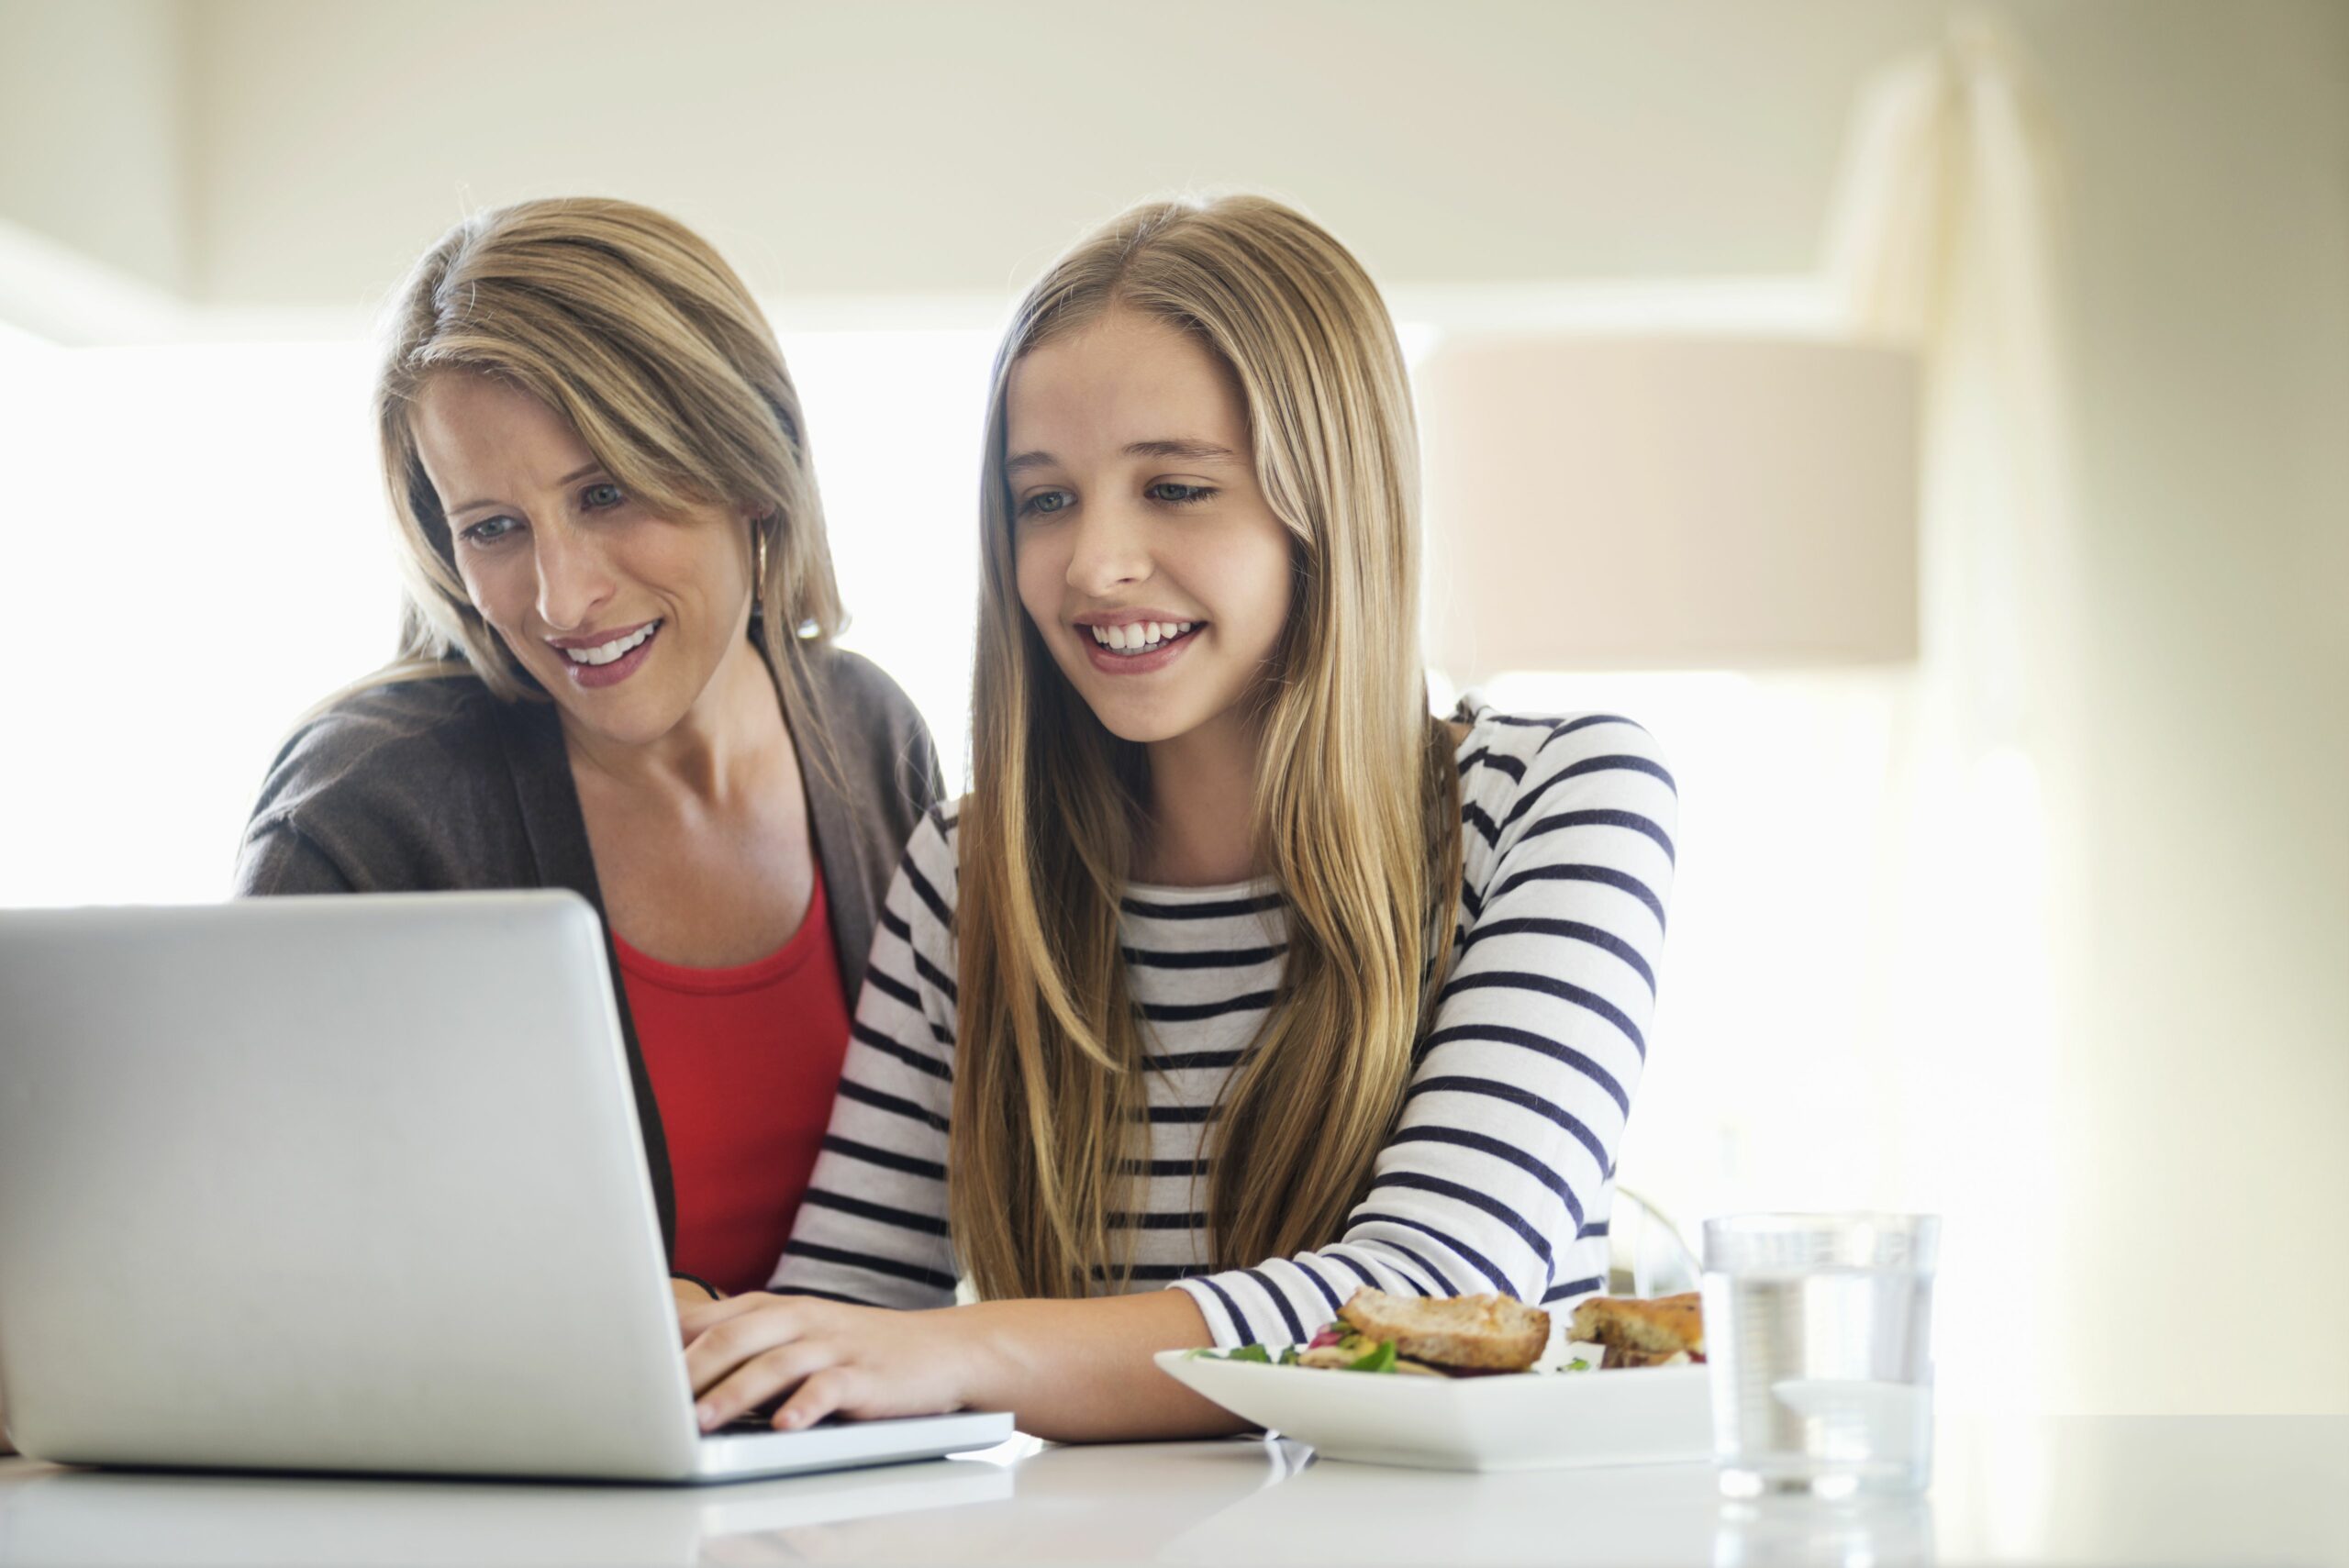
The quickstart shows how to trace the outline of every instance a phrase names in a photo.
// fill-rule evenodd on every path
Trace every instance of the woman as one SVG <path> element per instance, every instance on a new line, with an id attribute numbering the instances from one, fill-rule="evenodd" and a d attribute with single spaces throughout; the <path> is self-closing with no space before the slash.
<path id="1" fill-rule="evenodd" d="M 764 1284 L 774 1269 L 822 1138 L 882 892 L 908 833 L 941 791 L 935 755 L 921 719 L 886 675 L 830 642 L 842 618 L 798 404 L 772 331 L 745 286 L 705 242 L 666 217 L 623 202 L 524 202 L 464 221 L 425 255 L 398 298 L 376 395 L 380 437 L 407 585 L 400 657 L 307 719 L 278 756 L 248 828 L 236 879 L 242 895 L 562 886 L 585 896 L 606 921 L 643 1138 L 683 1301 Z"/>
<path id="2" fill-rule="evenodd" d="M 884 914 L 831 1133 L 775 1288 L 681 1314 L 703 1420 L 715 1425 L 782 1394 L 776 1425 L 972 1406 L 1013 1409 L 1026 1431 L 1059 1439 L 1169 1437 L 1236 1429 L 1233 1419 L 1156 1373 L 1151 1351 L 1305 1339 L 1358 1285 L 1435 1296 L 1489 1291 L 1561 1306 L 1599 1287 L 1615 1155 L 1640 1073 L 1673 865 L 1674 786 L 1643 730 L 1610 715 L 1538 719 L 1465 708 L 1448 724 L 1430 718 L 1418 661 L 1416 453 L 1406 375 L 1390 322 L 1368 276 L 1327 233 L 1275 203 L 1142 206 L 1063 257 L 1028 295 L 998 357 L 989 426 L 973 794 L 918 829 Z M 949 1307 L 963 1271 L 985 1300 Z"/>

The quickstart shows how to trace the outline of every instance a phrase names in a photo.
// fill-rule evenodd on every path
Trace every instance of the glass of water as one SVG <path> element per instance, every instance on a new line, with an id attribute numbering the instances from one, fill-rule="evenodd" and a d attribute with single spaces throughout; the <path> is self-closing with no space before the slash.
<path id="1" fill-rule="evenodd" d="M 1703 1310 L 1711 1383 L 1716 1456 L 1723 1492 L 1735 1498 L 1794 1492 L 1823 1497 L 1921 1491 L 1930 1478 L 1932 1419 L 1931 1296 L 1938 1251 L 1939 1218 L 1932 1216 L 1761 1214 L 1718 1218 L 1705 1223 Z"/>

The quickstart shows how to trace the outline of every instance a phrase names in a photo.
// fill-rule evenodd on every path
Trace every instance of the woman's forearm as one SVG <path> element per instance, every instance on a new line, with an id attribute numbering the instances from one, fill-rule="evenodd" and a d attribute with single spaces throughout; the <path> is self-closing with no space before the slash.
<path id="1" fill-rule="evenodd" d="M 1075 1301 L 1023 1300 L 979 1304 L 960 1309 L 974 1333 L 975 1355 L 969 1403 L 973 1407 L 1012 1411 L 1024 1433 L 1060 1441 L 1172 1440 L 1227 1435 L 1249 1429 L 1249 1424 L 1193 1393 L 1155 1368 L 1150 1357 L 1157 1351 L 1209 1345 L 1213 1336 L 1187 1293 L 1162 1290 L 1110 1298 Z"/>

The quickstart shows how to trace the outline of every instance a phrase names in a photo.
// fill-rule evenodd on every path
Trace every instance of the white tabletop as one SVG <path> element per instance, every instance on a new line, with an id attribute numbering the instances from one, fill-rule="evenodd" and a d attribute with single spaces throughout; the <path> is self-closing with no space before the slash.
<path id="1" fill-rule="evenodd" d="M 23 1460 L 0 1461 L 0 1564 L 742 1564 L 783 1562 L 972 1563 L 1081 1562 L 1468 1564 L 2099 1563 L 2349 1564 L 2349 1417 L 2200 1417 L 1954 1420 L 1943 1424 L 1936 1484 L 1922 1499 L 1854 1510 L 1818 1505 L 1744 1506 L 1719 1501 L 1709 1468 L 1682 1466 L 1482 1475 L 1418 1472 L 1319 1460 L 1305 1447 L 1280 1440 L 1054 1449 L 1021 1438 L 984 1456 L 710 1489 L 216 1477 L 65 1471 Z"/>

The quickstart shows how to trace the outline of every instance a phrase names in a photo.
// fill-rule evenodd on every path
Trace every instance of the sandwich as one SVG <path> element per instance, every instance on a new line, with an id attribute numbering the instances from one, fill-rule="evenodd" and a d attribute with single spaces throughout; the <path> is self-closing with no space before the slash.
<path id="1" fill-rule="evenodd" d="M 1502 1296 L 1486 1295 L 1443 1298 L 1402 1297 L 1364 1286 L 1356 1290 L 1341 1307 L 1339 1319 L 1324 1328 L 1295 1358 L 1295 1363 L 1308 1367 L 1432 1376 L 1473 1376 L 1528 1371 L 1545 1347 L 1551 1331 L 1548 1313 Z"/>
<path id="2" fill-rule="evenodd" d="M 1691 1292 L 1650 1300 L 1597 1297 L 1584 1301 L 1573 1314 L 1568 1335 L 1573 1341 L 1596 1343 L 1605 1348 L 1604 1366 L 1610 1369 L 1705 1362 L 1705 1340 L 1698 1294 Z"/>

